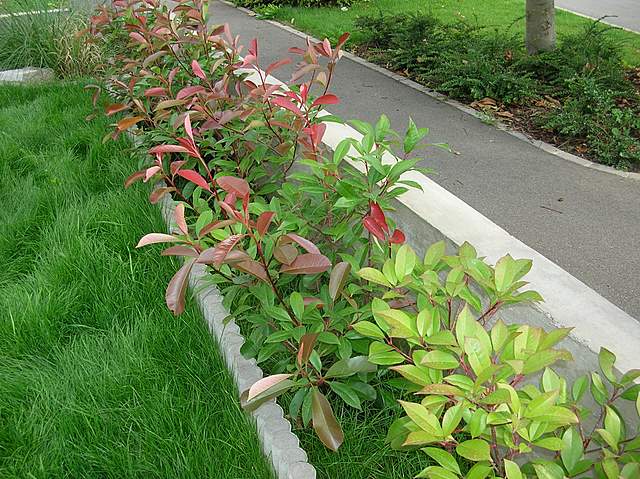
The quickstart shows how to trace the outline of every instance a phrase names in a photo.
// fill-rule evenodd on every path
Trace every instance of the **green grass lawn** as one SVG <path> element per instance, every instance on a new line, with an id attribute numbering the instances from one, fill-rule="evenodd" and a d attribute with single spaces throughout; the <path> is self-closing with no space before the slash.
<path id="1" fill-rule="evenodd" d="M 430 13 L 444 21 L 455 21 L 461 18 L 478 25 L 494 27 L 522 33 L 524 39 L 525 22 L 524 17 L 524 0 L 357 0 L 345 12 L 339 8 L 281 7 L 276 11 L 275 19 L 291 23 L 299 29 L 318 37 L 328 37 L 334 41 L 340 34 L 347 31 L 357 36 L 354 26 L 354 19 L 359 16 L 374 15 L 380 12 L 388 14 L 421 12 Z M 624 57 L 629 64 L 636 65 L 640 64 L 640 35 L 618 29 L 612 29 L 610 34 L 625 44 Z M 556 14 L 557 32 L 559 36 L 578 32 L 591 22 L 591 20 L 558 9 Z"/>
<path id="2" fill-rule="evenodd" d="M 90 95 L 78 85 L 0 88 L 0 478 L 193 478 L 264 479 L 273 477 L 260 451 L 255 432 L 238 406 L 234 387 L 200 315 L 192 305 L 184 316 L 174 318 L 163 303 L 164 288 L 176 267 L 168 258 L 159 256 L 157 249 L 134 250 L 134 246 L 141 235 L 164 228 L 158 209 L 147 202 L 145 188 L 122 189 L 122 181 L 135 166 L 125 141 L 101 143 L 107 121 L 84 121 L 90 110 Z"/>

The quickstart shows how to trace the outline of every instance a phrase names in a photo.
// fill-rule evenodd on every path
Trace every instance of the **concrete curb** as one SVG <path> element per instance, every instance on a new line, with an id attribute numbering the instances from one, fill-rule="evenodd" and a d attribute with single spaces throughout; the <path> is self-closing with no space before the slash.
<path id="1" fill-rule="evenodd" d="M 223 298 L 218 289 L 207 280 L 208 274 L 205 265 L 195 264 L 189 278 L 190 287 L 211 333 L 215 338 L 228 369 L 232 374 L 238 390 L 238 395 L 263 377 L 263 372 L 254 359 L 247 360 L 241 353 L 240 349 L 245 341 L 237 324 L 232 320 L 224 323 L 230 313 L 222 303 Z M 292 431 L 291 423 L 285 418 L 283 409 L 274 399 L 263 404 L 249 414 L 255 422 L 263 453 L 269 458 L 278 479 L 316 479 L 316 470 L 308 461 L 306 452 L 300 447 L 298 438 Z M 172 214 L 178 204 L 166 195 L 160 203 L 163 218 L 170 232 L 177 230 Z"/>
<path id="2" fill-rule="evenodd" d="M 585 159 L 562 150 L 544 141 L 534 139 L 523 133 L 512 129 L 506 124 L 496 119 L 495 127 L 556 157 L 592 169 L 622 177 L 640 181 L 640 173 L 623 171 Z M 368 61 L 352 53 L 344 51 L 344 56 L 349 59 L 374 71 L 399 82 L 430 97 L 455 108 L 478 119 L 483 120 L 483 114 L 472 108 L 407 78 Z M 320 40 L 292 27 L 273 20 L 262 20 L 301 38 L 318 42 Z M 251 16 L 256 16 L 256 13 L 244 7 L 240 7 L 227 0 L 218 0 L 219 2 L 237 9 Z"/>

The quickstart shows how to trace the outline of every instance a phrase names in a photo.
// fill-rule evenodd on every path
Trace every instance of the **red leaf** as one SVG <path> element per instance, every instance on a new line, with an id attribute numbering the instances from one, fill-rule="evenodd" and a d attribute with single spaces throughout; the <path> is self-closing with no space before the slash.
<path id="1" fill-rule="evenodd" d="M 321 253 L 320 251 L 314 243 L 294 233 L 290 233 L 283 236 L 281 240 L 282 245 L 292 241 L 296 243 L 308 252 L 308 253 L 320 255 Z"/>
<path id="2" fill-rule="evenodd" d="M 223 263 L 225 264 L 234 265 L 244 262 L 248 261 L 252 261 L 248 254 L 245 252 L 240 250 L 234 249 L 229 252 L 226 257 Z"/>
<path id="3" fill-rule="evenodd" d="M 183 245 L 175 245 L 169 247 L 162 251 L 161 256 L 183 256 L 198 257 L 198 252 L 191 247 Z"/>
<path id="4" fill-rule="evenodd" d="M 149 97 L 162 96 L 166 96 L 167 92 L 165 88 L 161 87 L 152 87 L 154 88 L 149 88 L 144 91 L 144 96 Z"/>
<path id="5" fill-rule="evenodd" d="M 184 311 L 185 297 L 186 287 L 187 289 L 189 275 L 195 262 L 195 258 L 193 258 L 184 263 L 184 264 L 176 273 L 172 278 L 167 287 L 165 295 L 166 303 L 168 307 L 176 316 L 180 314 Z"/>
<path id="6" fill-rule="evenodd" d="M 200 86 L 187 86 L 179 91 L 176 96 L 176 99 L 181 100 L 189 97 L 201 92 L 205 91 L 204 87 Z"/>
<path id="7" fill-rule="evenodd" d="M 192 69 L 194 74 L 199 78 L 204 80 L 205 78 L 206 80 L 206 75 L 205 73 L 199 64 L 197 60 L 194 59 L 191 64 Z"/>
<path id="8" fill-rule="evenodd" d="M 189 150 L 183 146 L 177 145 L 157 145 L 159 146 L 152 147 L 149 151 L 150 154 L 163 153 L 189 153 Z"/>
<path id="9" fill-rule="evenodd" d="M 145 177 L 146 173 L 146 170 L 142 170 L 134 173 L 127 178 L 124 183 L 124 187 L 127 188 L 137 181 L 141 180 Z"/>
<path id="10" fill-rule="evenodd" d="M 174 211 L 174 217 L 177 225 L 180 230 L 184 235 L 188 235 L 188 228 L 186 223 L 185 214 L 185 207 L 183 203 L 179 203 L 176 207 Z"/>
<path id="11" fill-rule="evenodd" d="M 184 118 L 184 127 L 186 132 L 194 147 L 195 147 L 194 137 L 193 136 L 193 132 L 190 119 L 190 113 L 186 111 Z"/>
<path id="12" fill-rule="evenodd" d="M 332 94 L 326 94 L 317 98 L 313 101 L 312 106 L 313 107 L 320 105 L 327 105 L 338 104 L 341 102 L 340 101 L 337 96 L 336 96 Z"/>
<path id="13" fill-rule="evenodd" d="M 112 104 L 105 107 L 105 112 L 107 116 L 110 116 L 118 112 L 125 110 L 129 108 L 129 106 L 125 104 L 118 103 L 116 104 Z"/>
<path id="14" fill-rule="evenodd" d="M 400 230 L 396 229 L 393 234 L 389 240 L 390 243 L 395 244 L 403 244 L 406 240 L 404 233 Z"/>
<path id="15" fill-rule="evenodd" d="M 386 234 L 374 219 L 369 214 L 363 218 L 363 226 L 380 241 L 386 241 Z"/>
<path id="16" fill-rule="evenodd" d="M 198 263 L 211 264 L 218 268 L 222 265 L 227 255 L 234 247 L 245 235 L 243 234 L 234 234 L 219 243 L 216 247 L 208 249 L 201 253 L 200 257 L 198 259 Z"/>
<path id="17" fill-rule="evenodd" d="M 275 213 L 276 212 L 270 211 L 266 211 L 261 214 L 257 220 L 256 225 L 257 231 L 262 237 L 268 229 L 269 226 Z"/>
<path id="18" fill-rule="evenodd" d="M 208 183 L 199 173 L 194 170 L 178 170 L 177 174 L 182 177 L 191 182 L 199 186 L 208 191 L 211 191 L 210 185 Z"/>
<path id="19" fill-rule="evenodd" d="M 259 56 L 258 55 L 258 46 L 257 39 L 255 38 L 250 41 L 250 42 L 248 50 L 249 54 L 253 55 L 255 57 Z"/>
<path id="20" fill-rule="evenodd" d="M 346 32 L 340 36 L 336 45 L 336 48 L 339 49 L 347 40 L 350 36 L 350 33 Z"/>
<path id="21" fill-rule="evenodd" d="M 296 274 L 314 274 L 321 273 L 328 270 L 331 266 L 331 262 L 327 257 L 321 254 L 316 254 L 308 253 L 296 257 L 296 259 L 289 265 L 283 265 L 280 270 L 281 273 Z"/>
<path id="22" fill-rule="evenodd" d="M 267 76 L 277 69 L 292 62 L 293 61 L 289 58 L 285 58 L 283 59 L 275 62 L 269 65 L 265 72 Z"/>
<path id="23" fill-rule="evenodd" d="M 140 33 L 136 32 L 131 32 L 130 34 L 129 32 L 129 37 L 135 41 L 142 44 L 147 45 L 147 41 L 146 40 Z"/>
<path id="24" fill-rule="evenodd" d="M 215 179 L 219 186 L 229 193 L 233 193 L 242 198 L 246 197 L 250 194 L 250 189 L 249 185 L 246 180 L 230 176 L 222 176 Z"/>
<path id="25" fill-rule="evenodd" d="M 275 97 L 272 99 L 272 103 L 288 110 L 292 112 L 298 116 L 303 116 L 303 114 L 299 107 L 294 104 L 289 99 L 282 97 Z"/>
<path id="26" fill-rule="evenodd" d="M 371 201 L 370 206 L 371 212 L 371 216 L 376 223 L 388 234 L 389 230 L 384 212 L 377 203 Z"/>
<path id="27" fill-rule="evenodd" d="M 151 233 L 142 237 L 136 246 L 138 248 L 151 244 L 171 242 L 175 242 L 179 240 L 172 235 L 160 233 Z"/>
<path id="28" fill-rule="evenodd" d="M 224 228 L 231 225 L 236 223 L 236 220 L 232 219 L 228 219 L 226 220 L 216 221 L 209 224 L 203 227 L 200 231 L 199 238 L 203 237 L 212 231 L 218 229 Z"/>

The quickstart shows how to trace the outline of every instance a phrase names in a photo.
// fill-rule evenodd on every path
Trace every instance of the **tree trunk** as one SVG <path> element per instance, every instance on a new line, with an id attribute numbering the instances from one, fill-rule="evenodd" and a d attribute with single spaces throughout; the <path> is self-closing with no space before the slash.
<path id="1" fill-rule="evenodd" d="M 556 43 L 555 18 L 554 0 L 526 0 L 526 47 L 529 54 L 533 55 L 543 51 L 554 50 Z"/>

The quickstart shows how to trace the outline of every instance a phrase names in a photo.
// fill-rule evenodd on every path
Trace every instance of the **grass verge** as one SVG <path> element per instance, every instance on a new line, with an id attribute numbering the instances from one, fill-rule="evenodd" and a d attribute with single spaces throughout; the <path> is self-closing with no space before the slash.
<path id="1" fill-rule="evenodd" d="M 328 37 L 334 41 L 345 31 L 354 32 L 356 36 L 355 21 L 359 17 L 382 13 L 390 15 L 408 13 L 426 13 L 432 15 L 442 21 L 452 23 L 463 19 L 473 24 L 498 28 L 509 28 L 509 32 L 524 35 L 525 26 L 524 13 L 524 0 L 430 0 L 417 2 L 413 0 L 369 0 L 355 2 L 344 11 L 339 7 L 289 7 L 285 6 L 271 10 L 273 18 L 285 22 L 291 23 L 300 29 L 318 37 Z M 640 35 L 620 29 L 615 29 L 610 32 L 614 40 L 624 43 L 624 59 L 631 65 L 640 65 Z M 562 10 L 556 10 L 556 28 L 560 37 L 579 33 L 592 22 L 588 19 Z M 237 3 L 254 6 L 259 3 L 252 0 L 239 0 Z"/>
<path id="2" fill-rule="evenodd" d="M 92 477 L 99 478 L 159 477 L 272 478 L 269 467 L 260 452 L 255 431 L 238 406 L 234 387 L 203 321 L 191 305 L 186 314 L 174 319 L 162 302 L 164 287 L 175 270 L 175 264 L 151 251 L 132 249 L 145 232 L 163 230 L 159 211 L 146 201 L 144 189 L 123 190 L 121 184 L 131 167 L 126 142 L 101 144 L 106 125 L 104 120 L 84 121 L 91 102 L 79 85 L 31 87 L 0 86 L 0 317 L 0 476 L 4 478 Z"/>

